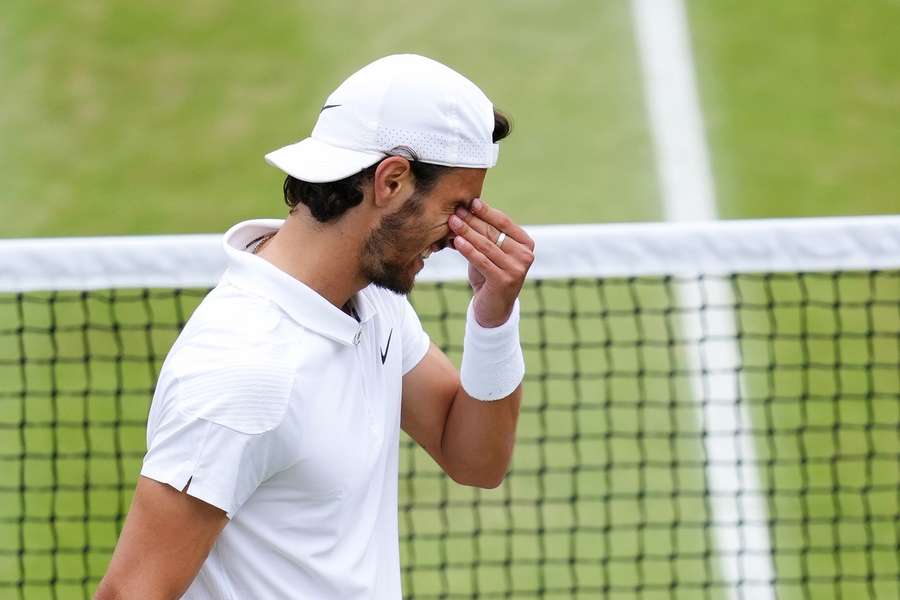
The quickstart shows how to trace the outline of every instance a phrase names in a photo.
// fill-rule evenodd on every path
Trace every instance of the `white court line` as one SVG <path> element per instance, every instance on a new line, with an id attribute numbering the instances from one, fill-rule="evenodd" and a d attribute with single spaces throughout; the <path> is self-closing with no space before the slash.
<path id="1" fill-rule="evenodd" d="M 710 281 L 678 285 L 680 307 L 690 309 L 680 322 L 684 337 L 697 343 L 687 357 L 693 376 L 691 381 L 695 399 L 702 405 L 705 456 L 710 463 L 706 470 L 717 556 L 731 598 L 774 599 L 774 576 L 765 508 L 756 465 L 750 418 L 739 398 L 746 397 L 744 384 L 739 374 L 740 352 L 736 342 L 709 341 L 709 337 L 734 339 L 735 317 L 731 308 L 699 311 L 700 305 L 729 307 L 733 304 L 730 288 L 722 282 Z M 639 50 L 647 110 L 651 123 L 656 162 L 668 221 L 716 220 L 717 216 L 714 188 L 697 90 L 686 15 L 682 0 L 632 0 L 632 14 Z M 724 366 L 727 374 L 719 374 Z"/>

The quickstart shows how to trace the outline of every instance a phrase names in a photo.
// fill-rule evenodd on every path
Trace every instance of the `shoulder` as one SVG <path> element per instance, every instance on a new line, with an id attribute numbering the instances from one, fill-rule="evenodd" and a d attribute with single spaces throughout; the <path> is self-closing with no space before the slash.
<path id="1" fill-rule="evenodd" d="M 260 339 L 270 336 L 282 325 L 287 318 L 283 311 L 273 302 L 260 296 L 255 296 L 228 284 L 220 284 L 211 291 L 198 306 L 188 321 L 178 341 L 202 334 L 209 335 L 216 333 L 226 339 L 245 341 L 249 339 Z"/>
<path id="2" fill-rule="evenodd" d="M 168 402 L 183 415 L 204 419 L 243 433 L 252 434 L 262 433 L 278 426 L 284 418 L 301 357 L 297 350 L 303 344 L 298 338 L 304 333 L 276 306 L 262 299 L 216 289 L 200 305 L 172 350 L 163 368 L 171 384 Z"/>

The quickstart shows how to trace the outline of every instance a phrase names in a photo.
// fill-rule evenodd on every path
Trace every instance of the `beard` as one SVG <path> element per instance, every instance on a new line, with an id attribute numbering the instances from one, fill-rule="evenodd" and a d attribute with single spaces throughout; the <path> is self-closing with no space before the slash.
<path id="1" fill-rule="evenodd" d="M 360 269 L 363 277 L 377 286 L 398 294 L 407 295 L 413 290 L 415 275 L 408 259 L 405 263 L 402 258 L 391 258 L 391 256 L 402 257 L 411 255 L 418 250 L 421 251 L 428 239 L 421 239 L 421 228 L 416 228 L 416 217 L 422 213 L 423 194 L 415 192 L 399 210 L 384 217 L 379 227 L 370 234 L 363 245 L 360 257 Z"/>

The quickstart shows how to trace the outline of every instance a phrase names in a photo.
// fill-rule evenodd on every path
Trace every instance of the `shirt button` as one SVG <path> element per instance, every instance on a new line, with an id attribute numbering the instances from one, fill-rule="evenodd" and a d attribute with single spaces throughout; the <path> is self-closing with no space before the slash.
<path id="1" fill-rule="evenodd" d="M 353 341 L 354 344 L 357 345 L 361 342 L 362 333 L 361 329 L 359 329 L 354 336 Z"/>

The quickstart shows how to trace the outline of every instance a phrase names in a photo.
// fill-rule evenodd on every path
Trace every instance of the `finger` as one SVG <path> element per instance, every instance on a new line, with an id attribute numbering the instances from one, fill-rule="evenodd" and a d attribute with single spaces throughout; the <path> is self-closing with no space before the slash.
<path id="1" fill-rule="evenodd" d="M 500 235 L 500 231 L 477 216 L 465 208 L 460 206 L 456 209 L 455 214 L 470 226 L 488 239 L 496 241 Z"/>
<path id="2" fill-rule="evenodd" d="M 470 212 L 498 230 L 506 233 L 508 237 L 512 238 L 525 246 L 530 250 L 534 250 L 534 242 L 522 227 L 512 221 L 506 214 L 499 210 L 491 207 L 479 198 L 475 198 L 471 203 L 470 208 Z"/>
<path id="3" fill-rule="evenodd" d="M 513 256 L 520 261 L 530 265 L 533 260 L 533 251 L 527 246 L 517 241 L 512 237 L 507 234 L 507 236 L 500 245 L 496 244 L 501 234 L 498 230 L 464 208 L 458 207 L 455 214 L 475 230 L 492 242 L 503 252 Z"/>
<path id="4" fill-rule="evenodd" d="M 462 237 L 495 264 L 503 270 L 508 271 L 515 272 L 517 263 L 515 259 L 497 246 L 495 242 L 455 215 L 450 217 L 450 224 L 451 228 L 457 235 L 457 237 Z"/>
<path id="5" fill-rule="evenodd" d="M 460 235 L 455 237 L 453 241 L 454 246 L 467 260 L 472 265 L 487 279 L 495 281 L 503 277 L 502 270 L 492 261 L 468 241 Z"/>

